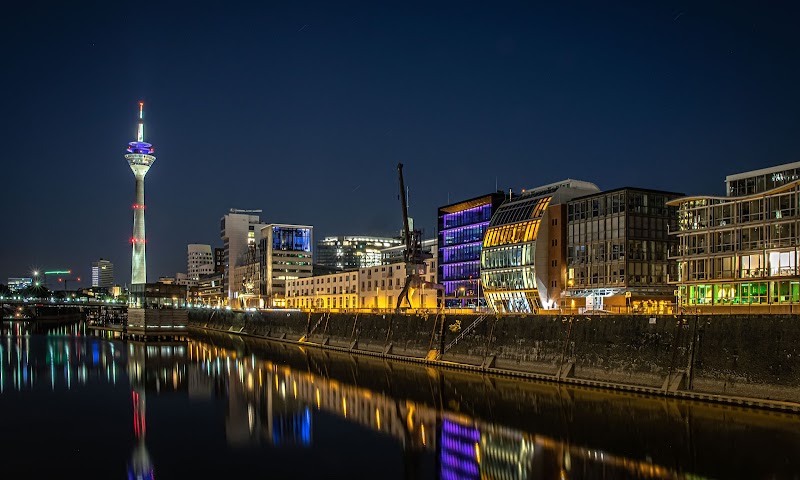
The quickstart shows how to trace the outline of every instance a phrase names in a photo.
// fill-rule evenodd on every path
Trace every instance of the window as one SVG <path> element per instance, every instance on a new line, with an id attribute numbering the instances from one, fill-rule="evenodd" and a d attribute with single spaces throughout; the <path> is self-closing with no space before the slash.
<path id="1" fill-rule="evenodd" d="M 551 225 L 555 226 L 558 225 L 558 219 L 556 218 L 554 219 L 552 219 Z"/>
<path id="2" fill-rule="evenodd" d="M 553 239 L 552 241 L 551 239 L 551 246 L 556 246 L 558 245 L 558 241 L 557 239 Z"/>
<path id="3" fill-rule="evenodd" d="M 557 260 L 552 260 L 551 262 L 551 266 L 553 267 L 557 267 Z"/>

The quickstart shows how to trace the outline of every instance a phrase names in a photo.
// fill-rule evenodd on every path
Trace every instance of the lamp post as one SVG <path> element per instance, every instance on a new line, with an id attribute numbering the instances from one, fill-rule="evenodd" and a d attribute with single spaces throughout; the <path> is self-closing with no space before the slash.
<path id="1" fill-rule="evenodd" d="M 480 296 L 480 279 L 479 277 L 475 279 L 476 283 L 476 305 L 475 309 L 477 313 L 478 312 L 480 308 L 479 300 Z"/>

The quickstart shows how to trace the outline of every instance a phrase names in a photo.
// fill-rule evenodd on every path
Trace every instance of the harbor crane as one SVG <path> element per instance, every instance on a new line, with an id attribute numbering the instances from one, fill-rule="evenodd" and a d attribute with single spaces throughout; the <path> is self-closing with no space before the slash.
<path id="1" fill-rule="evenodd" d="M 410 225 L 403 172 L 403 163 L 398 163 L 397 167 L 399 180 L 400 196 L 402 211 L 405 243 L 404 258 L 406 266 L 406 277 L 404 286 L 397 300 L 395 314 L 399 314 L 404 303 L 408 303 L 408 308 L 413 308 L 411 299 L 418 288 L 430 288 L 434 291 L 443 289 L 442 285 L 425 281 L 423 277 L 427 272 L 426 260 L 432 258 L 432 254 L 422 251 L 421 243 L 422 231 L 418 229 L 412 229 Z M 420 308 L 424 306 L 420 298 Z"/>

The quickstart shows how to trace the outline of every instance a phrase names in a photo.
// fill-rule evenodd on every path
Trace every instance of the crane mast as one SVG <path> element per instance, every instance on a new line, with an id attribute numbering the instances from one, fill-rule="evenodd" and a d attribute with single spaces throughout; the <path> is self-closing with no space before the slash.
<path id="1" fill-rule="evenodd" d="M 412 246 L 410 227 L 409 223 L 408 208 L 403 173 L 403 163 L 398 163 L 397 167 L 399 179 L 400 196 L 401 202 L 403 220 L 405 245 L 404 258 L 405 262 L 408 263 L 410 259 L 410 254 Z"/>
<path id="2" fill-rule="evenodd" d="M 422 276 L 426 274 L 426 259 L 432 258 L 431 254 L 422 252 L 421 243 L 422 231 L 411 228 L 409 218 L 405 184 L 403 174 L 403 164 L 399 162 L 397 166 L 399 181 L 401 206 L 402 210 L 405 241 L 404 259 L 406 266 L 406 277 L 404 286 L 398 298 L 394 313 L 399 313 L 404 301 L 408 302 L 408 307 L 413 307 L 411 300 L 412 292 L 417 289 L 424 286 L 434 289 L 441 289 L 440 285 L 429 282 L 425 282 Z"/>

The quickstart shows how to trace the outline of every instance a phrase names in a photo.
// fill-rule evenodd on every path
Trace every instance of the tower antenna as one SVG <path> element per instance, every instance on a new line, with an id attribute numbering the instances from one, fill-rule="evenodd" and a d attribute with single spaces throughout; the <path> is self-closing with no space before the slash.
<path id="1" fill-rule="evenodd" d="M 139 105 L 140 109 L 139 116 L 138 130 L 137 141 L 140 142 L 144 142 L 143 125 L 143 102 L 141 101 L 140 100 Z"/>

